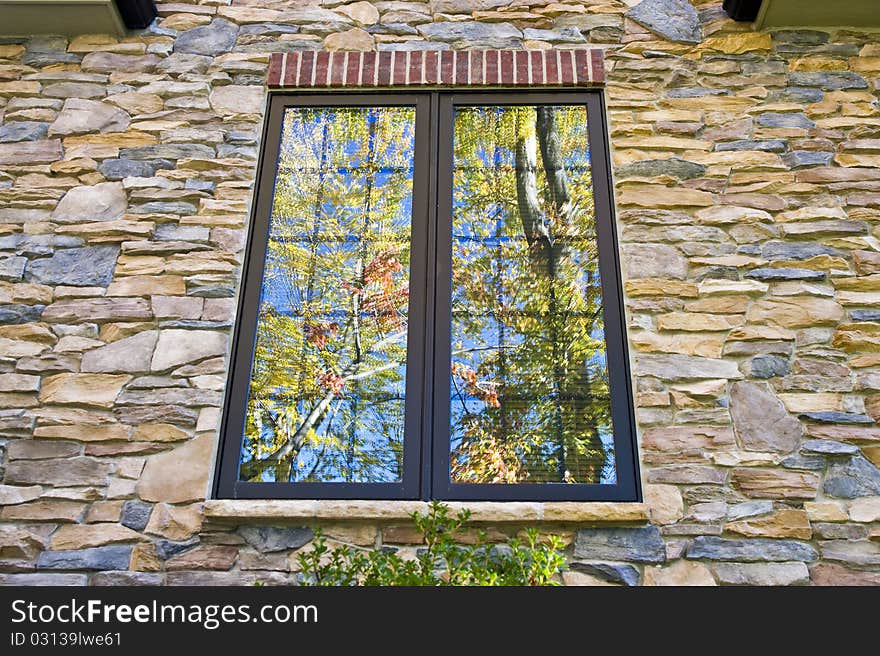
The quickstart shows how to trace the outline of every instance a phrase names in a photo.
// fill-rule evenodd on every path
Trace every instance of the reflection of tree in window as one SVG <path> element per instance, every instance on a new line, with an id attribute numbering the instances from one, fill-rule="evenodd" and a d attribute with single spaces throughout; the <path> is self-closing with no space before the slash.
<path id="1" fill-rule="evenodd" d="M 496 483 L 539 482 L 614 483 L 610 409 L 586 116 L 584 107 L 541 107 L 465 107 L 456 109 L 453 196 L 453 256 L 451 446 L 451 477 L 455 483 Z"/>
<path id="2" fill-rule="evenodd" d="M 289 108 L 285 115 L 270 226 L 240 472 L 242 481 L 391 482 L 402 480 L 402 461 L 413 160 L 415 110 L 408 108 Z"/>

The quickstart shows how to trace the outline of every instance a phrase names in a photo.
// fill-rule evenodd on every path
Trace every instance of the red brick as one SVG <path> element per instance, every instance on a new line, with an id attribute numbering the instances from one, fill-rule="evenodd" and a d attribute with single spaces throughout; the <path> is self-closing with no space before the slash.
<path id="1" fill-rule="evenodd" d="M 327 86 L 327 77 L 330 52 L 316 52 L 315 59 L 313 81 L 314 86 L 319 87 L 323 87 Z"/>
<path id="2" fill-rule="evenodd" d="M 534 50 L 529 52 L 532 74 L 532 85 L 544 85 L 543 57 L 544 51 Z"/>
<path id="3" fill-rule="evenodd" d="M 561 51 L 561 58 L 560 80 L 561 84 L 568 85 L 572 85 L 574 82 L 574 72 L 571 54 L 571 51 Z"/>
<path id="4" fill-rule="evenodd" d="M 467 51 L 456 51 L 456 63 L 454 83 L 457 85 L 468 85 L 469 56 Z"/>
<path id="5" fill-rule="evenodd" d="M 546 56 L 546 70 L 547 68 L 545 84 L 556 85 L 560 84 L 559 66 L 558 62 L 559 52 L 550 50 Z"/>
<path id="6" fill-rule="evenodd" d="M 589 72 L 588 54 L 586 50 L 578 50 L 575 52 L 576 72 L 576 82 L 583 84 L 588 83 L 590 79 Z"/>
<path id="7" fill-rule="evenodd" d="M 343 77 L 343 84 L 346 86 L 354 86 L 358 85 L 358 79 L 359 71 L 362 70 L 362 63 L 361 61 L 363 53 L 361 52 L 351 52 L 349 55 L 345 74 Z"/>
<path id="8" fill-rule="evenodd" d="M 486 52 L 486 84 L 500 84 L 499 50 L 490 50 Z"/>
<path id="9" fill-rule="evenodd" d="M 483 73 L 483 60 L 484 62 L 485 51 L 474 50 L 469 52 L 470 68 L 470 84 L 477 85 L 481 85 L 485 84 Z"/>
<path id="10" fill-rule="evenodd" d="M 273 53 L 271 57 L 267 77 L 267 84 L 271 87 L 281 86 L 283 82 L 281 79 L 281 59 L 287 55 L 279 53 Z"/>
<path id="11" fill-rule="evenodd" d="M 528 51 L 515 51 L 515 76 L 513 81 L 515 85 L 528 85 L 529 81 L 528 68 Z"/>
<path id="12" fill-rule="evenodd" d="M 393 51 L 390 51 L 379 52 L 377 61 L 378 71 L 378 75 L 377 86 L 388 86 L 391 81 L 391 68 Z"/>
<path id="13" fill-rule="evenodd" d="M 282 66 L 283 70 L 283 77 L 282 84 L 285 86 L 296 86 L 296 78 L 297 66 L 300 59 L 300 53 L 286 53 L 283 58 Z"/>
<path id="14" fill-rule="evenodd" d="M 413 51 L 409 53 L 408 84 L 413 85 L 418 85 L 422 84 L 422 61 L 423 53 L 420 51 Z"/>
<path id="15" fill-rule="evenodd" d="M 439 54 L 440 60 L 441 80 L 441 84 L 446 85 L 451 85 L 453 82 L 454 60 L 455 51 L 440 51 Z"/>
<path id="16" fill-rule="evenodd" d="M 605 79 L 604 70 L 604 52 L 599 49 L 592 49 L 590 53 L 592 62 L 592 83 L 603 83 Z"/>
<path id="17" fill-rule="evenodd" d="M 514 78 L 513 73 L 513 51 L 505 50 L 501 52 L 501 69 L 500 84 L 512 84 Z"/>
<path id="18" fill-rule="evenodd" d="M 439 59 L 437 51 L 424 51 L 425 73 L 425 79 L 428 85 L 437 83 L 437 79 L 439 68 Z"/>
<path id="19" fill-rule="evenodd" d="M 315 52 L 311 51 L 306 51 L 301 54 L 301 60 L 298 86 L 303 87 L 309 87 L 313 86 L 312 81 L 315 62 Z"/>
<path id="20" fill-rule="evenodd" d="M 374 77 L 376 69 L 376 57 L 377 53 L 371 51 L 363 53 L 362 73 L 361 77 L 363 86 L 374 86 Z"/>
<path id="21" fill-rule="evenodd" d="M 393 70 L 392 85 L 405 85 L 407 82 L 407 58 L 408 52 L 403 51 L 392 52 L 393 58 Z"/>
<path id="22" fill-rule="evenodd" d="M 331 52 L 328 65 L 330 72 L 330 76 L 329 85 L 335 87 L 339 87 L 343 85 L 343 76 L 346 66 L 346 57 L 350 55 L 350 52 L 339 51 L 337 52 Z"/>

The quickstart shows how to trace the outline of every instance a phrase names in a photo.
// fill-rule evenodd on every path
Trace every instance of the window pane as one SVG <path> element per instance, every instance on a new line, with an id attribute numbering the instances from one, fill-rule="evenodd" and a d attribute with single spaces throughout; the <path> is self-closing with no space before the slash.
<path id="1" fill-rule="evenodd" d="M 412 189 L 414 153 L 415 109 L 407 107 L 342 107 L 334 108 L 290 108 L 285 111 L 263 279 L 239 478 L 244 481 L 382 483 L 402 481 Z"/>
<path id="2" fill-rule="evenodd" d="M 484 106 L 456 108 L 454 118 L 452 250 L 452 290 L 451 481 L 455 483 L 616 483 L 611 416 L 586 111 L 584 106 Z"/>

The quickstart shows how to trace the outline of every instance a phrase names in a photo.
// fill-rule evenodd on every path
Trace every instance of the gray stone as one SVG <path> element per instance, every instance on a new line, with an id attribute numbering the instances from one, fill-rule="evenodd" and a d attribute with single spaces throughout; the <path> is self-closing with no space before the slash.
<path id="1" fill-rule="evenodd" d="M 784 458 L 781 462 L 783 467 L 789 469 L 813 471 L 823 471 L 827 465 L 827 461 L 824 457 L 818 456 L 806 456 L 799 453 Z"/>
<path id="2" fill-rule="evenodd" d="M 775 395 L 769 384 L 744 381 L 738 381 L 731 386 L 729 406 L 735 432 L 742 446 L 748 449 L 760 451 L 770 451 L 787 453 L 795 450 L 803 435 L 803 426 L 788 413 L 781 401 Z"/>
<path id="3" fill-rule="evenodd" d="M 813 562 L 817 560 L 818 555 L 814 548 L 806 543 L 790 540 L 758 538 L 746 539 L 726 539 L 713 536 L 700 536 L 695 538 L 687 548 L 687 558 L 723 561 L 752 562 L 775 562 L 796 561 Z"/>
<path id="4" fill-rule="evenodd" d="M 770 241 L 761 245 L 761 254 L 764 259 L 771 260 L 789 259 L 804 260 L 820 255 L 842 256 L 845 254 L 836 249 L 814 242 L 790 242 Z"/>
<path id="5" fill-rule="evenodd" d="M 174 43 L 174 52 L 210 56 L 215 56 L 229 52 L 235 44 L 238 33 L 238 28 L 235 24 L 221 18 L 214 18 L 209 25 L 200 26 L 181 33 Z"/>
<path id="6" fill-rule="evenodd" d="M 772 92 L 768 97 L 768 101 L 773 102 L 789 102 L 805 104 L 817 103 L 823 100 L 824 96 L 824 92 L 820 89 L 800 87 L 788 87 L 781 90 Z"/>
<path id="7" fill-rule="evenodd" d="M 211 331 L 185 330 L 161 330 L 151 365 L 152 371 L 161 371 L 184 364 L 207 358 L 226 354 L 226 336 L 223 332 Z"/>
<path id="8" fill-rule="evenodd" d="M 798 280 L 811 280 L 816 281 L 825 279 L 826 274 L 822 271 L 808 269 L 788 268 L 757 268 L 748 272 L 745 277 L 765 281 Z"/>
<path id="9" fill-rule="evenodd" d="M 540 40 L 552 43 L 584 43 L 588 42 L 578 28 L 574 27 L 561 27 L 557 29 L 541 29 L 527 28 L 523 30 L 523 37 L 526 39 Z"/>
<path id="10" fill-rule="evenodd" d="M 638 569 L 632 565 L 605 563 L 572 562 L 570 565 L 571 570 L 588 574 L 602 580 L 614 583 L 621 583 L 628 586 L 638 586 L 640 575 Z"/>
<path id="11" fill-rule="evenodd" d="M 162 539 L 156 541 L 155 544 L 157 554 L 162 560 L 166 560 L 184 552 L 197 546 L 200 542 L 198 536 L 181 542 Z"/>
<path id="12" fill-rule="evenodd" d="M 428 23 L 417 26 L 418 31 L 424 36 L 432 40 L 444 42 L 455 42 L 460 41 L 481 42 L 501 39 L 522 38 L 522 32 L 510 23 L 489 23 L 470 21 L 446 22 Z"/>
<path id="13" fill-rule="evenodd" d="M 880 471 L 872 462 L 861 456 L 855 456 L 844 462 L 838 461 L 833 461 L 826 473 L 823 490 L 827 495 L 838 498 L 851 499 L 867 496 L 880 495 Z"/>
<path id="14" fill-rule="evenodd" d="M 208 241 L 210 237 L 210 232 L 209 228 L 200 226 L 182 225 L 171 223 L 164 223 L 156 226 L 153 237 L 156 241 L 172 241 L 176 240 L 191 241 Z"/>
<path id="15" fill-rule="evenodd" d="M 210 193 L 214 193 L 215 185 L 214 181 L 204 180 L 200 180 L 191 178 L 186 180 L 185 185 L 185 189 L 190 190 L 202 191 Z M 229 139 L 231 135 L 227 134 L 227 139 Z"/>
<path id="16" fill-rule="evenodd" d="M 68 81 L 45 85 L 41 92 L 43 96 L 54 98 L 63 98 L 81 100 L 105 97 L 106 92 L 106 85 L 87 82 L 72 82 Z"/>
<path id="17" fill-rule="evenodd" d="M 111 282 L 119 250 L 117 245 L 101 245 L 57 250 L 51 257 L 32 260 L 28 266 L 26 276 L 29 281 L 50 285 L 85 286 L 107 287 Z"/>
<path id="18" fill-rule="evenodd" d="M 796 86 L 807 87 L 818 87 L 825 90 L 862 89 L 868 88 L 868 84 L 864 78 L 856 73 L 852 72 L 795 72 L 790 75 L 791 83 Z"/>
<path id="19" fill-rule="evenodd" d="M 0 324 L 8 325 L 29 323 L 39 320 L 46 306 L 42 305 L 7 304 L 9 305 L 0 305 Z"/>
<path id="20" fill-rule="evenodd" d="M 574 549 L 574 558 L 584 560 L 612 560 L 649 563 L 661 563 L 666 561 L 666 550 L 658 528 L 654 526 L 632 528 L 591 528 L 579 530 L 576 535 Z"/>
<path id="21" fill-rule="evenodd" d="M 121 182 L 105 182 L 94 185 L 74 187 L 65 194 L 52 214 L 52 220 L 58 223 L 81 223 L 111 221 L 118 219 L 124 214 L 127 206 L 127 198 Z"/>
<path id="22" fill-rule="evenodd" d="M 20 121 L 5 124 L 0 127 L 0 143 L 5 143 L 27 141 L 31 141 L 43 139 L 47 136 L 49 124 L 45 123 L 29 121 Z"/>
<path id="23" fill-rule="evenodd" d="M 758 355 L 751 359 L 750 364 L 750 372 L 753 378 L 766 379 L 779 376 L 784 376 L 788 374 L 790 369 L 790 364 L 788 358 L 774 355 Z"/>
<path id="24" fill-rule="evenodd" d="M 62 158 L 62 145 L 60 140 L 54 139 L 44 139 L 42 140 L 0 144 L 0 165 L 21 165 L 53 162 Z"/>
<path id="25" fill-rule="evenodd" d="M 26 51 L 23 56 L 22 60 L 25 65 L 39 68 L 60 63 L 79 63 L 82 57 L 76 53 L 67 53 L 68 42 L 66 38 L 59 36 L 35 36 L 28 40 Z"/>
<path id="26" fill-rule="evenodd" d="M 688 267 L 688 261 L 676 248 L 667 244 L 651 243 L 629 243 L 622 245 L 623 257 L 622 264 L 624 268 L 626 277 L 630 279 L 647 278 L 668 278 L 683 279 L 687 277 Z"/>
<path id="27" fill-rule="evenodd" d="M 832 540 L 818 543 L 824 560 L 841 561 L 849 565 L 864 566 L 880 565 L 880 543 L 866 541 Z"/>
<path id="28" fill-rule="evenodd" d="M 129 500 L 124 503 L 120 523 L 124 526 L 137 531 L 143 531 L 147 525 L 153 508 L 152 504 L 147 503 L 137 500 Z"/>
<path id="29" fill-rule="evenodd" d="M 783 128 L 801 128 L 808 129 L 815 128 L 816 124 L 803 113 L 776 113 L 768 112 L 758 116 L 757 123 L 762 126 L 766 127 Z"/>
<path id="30" fill-rule="evenodd" d="M 99 166 L 99 170 L 103 176 L 109 180 L 120 180 L 129 177 L 152 177 L 158 168 L 172 168 L 173 164 L 169 166 L 160 166 L 156 163 L 164 160 L 154 160 L 106 159 Z"/>
<path id="31" fill-rule="evenodd" d="M 119 71 L 124 71 L 128 73 L 143 72 L 153 72 L 161 60 L 156 54 L 136 55 L 128 55 L 109 52 L 95 51 L 85 55 L 81 63 L 82 71 L 102 73 L 113 73 Z"/>
<path id="32" fill-rule="evenodd" d="M 667 92 L 667 96 L 671 98 L 700 98 L 708 96 L 715 96 L 726 95 L 730 92 L 722 89 L 702 87 L 683 87 L 681 88 L 675 88 L 671 89 Z"/>
<path id="33" fill-rule="evenodd" d="M 728 508 L 727 515 L 727 521 L 733 521 L 744 518 L 757 516 L 769 513 L 773 511 L 773 502 L 766 500 L 750 501 L 737 504 Z"/>
<path id="34" fill-rule="evenodd" d="M 617 178 L 636 177 L 653 177 L 663 175 L 668 175 L 683 180 L 697 178 L 705 174 L 706 166 L 678 158 L 672 158 L 661 160 L 646 160 L 623 166 L 616 170 Z"/>
<path id="35" fill-rule="evenodd" d="M 809 573 L 806 565 L 802 562 L 783 562 L 779 563 L 746 563 L 742 564 L 722 563 L 712 566 L 719 583 L 729 585 L 772 586 L 804 585 L 810 582 Z"/>
<path id="36" fill-rule="evenodd" d="M 114 408 L 114 414 L 119 421 L 132 424 L 153 423 L 169 423 L 184 426 L 190 426 L 195 425 L 198 417 L 198 411 L 180 406 L 127 406 Z"/>
<path id="37" fill-rule="evenodd" d="M 627 12 L 626 16 L 642 25 L 657 34 L 671 41 L 696 44 L 702 40 L 702 31 L 698 13 L 694 7 L 686 0 L 644 0 Z"/>
<path id="38" fill-rule="evenodd" d="M 149 371 L 150 363 L 158 338 L 158 330 L 149 330 L 111 343 L 105 346 L 90 350 L 83 355 L 81 368 L 82 372 L 110 373 L 119 372 L 135 373 Z"/>
<path id="39" fill-rule="evenodd" d="M 268 553 L 282 551 L 290 549 L 297 549 L 309 543 L 314 538 L 314 532 L 311 528 L 303 527 L 258 526 L 246 526 L 238 529 L 238 533 L 246 540 L 248 544 L 261 553 Z"/>
<path id="40" fill-rule="evenodd" d="M 800 414 L 799 418 L 805 420 L 821 423 L 865 424 L 873 424 L 874 420 L 868 415 L 835 411 L 823 411 L 821 412 L 809 412 Z"/>
<path id="41" fill-rule="evenodd" d="M 732 151 L 751 150 L 767 152 L 784 152 L 788 147 L 787 141 L 782 140 L 772 139 L 770 140 L 739 140 L 727 142 L 722 142 L 715 145 L 715 151 Z"/>
<path id="42" fill-rule="evenodd" d="M 161 145 L 145 146 L 134 148 L 120 148 L 120 158 L 124 158 L 139 160 L 150 160 L 161 159 L 174 160 L 190 158 L 205 159 L 211 159 L 215 157 L 215 149 L 203 144 L 159 144 Z"/>
<path id="43" fill-rule="evenodd" d="M 850 313 L 851 319 L 858 322 L 880 322 L 880 310 L 852 310 Z"/>
<path id="44" fill-rule="evenodd" d="M 5 257 L 0 258 L 0 280 L 16 281 L 20 281 L 23 277 L 28 258 L 16 256 Z"/>
<path id="45" fill-rule="evenodd" d="M 127 390 L 122 392 L 116 401 L 117 405 L 162 405 L 166 404 L 188 406 L 220 406 L 222 399 L 222 394 L 218 391 L 189 388 L 165 388 L 149 390 Z"/>
<path id="46" fill-rule="evenodd" d="M 49 586 L 58 587 L 62 586 L 83 587 L 88 584 L 88 576 L 84 574 L 42 573 L 16 573 L 6 574 L 0 574 L 0 585 L 7 586 L 23 586 L 27 587 L 36 586 Z"/>
<path id="47" fill-rule="evenodd" d="M 50 551 L 42 552 L 37 558 L 37 569 L 84 570 L 124 570 L 128 568 L 133 546 L 109 546 L 75 550 Z"/>
<path id="48" fill-rule="evenodd" d="M 641 376 L 654 376 L 666 380 L 722 378 L 735 379 L 743 378 L 735 361 L 714 359 L 697 356 L 692 356 L 676 354 L 638 354 L 635 358 L 635 374 Z"/>
<path id="49" fill-rule="evenodd" d="M 163 582 L 162 574 L 158 573 L 137 572 L 131 571 L 104 571 L 95 573 L 91 578 L 90 583 L 91 586 L 105 587 L 108 586 L 160 586 Z"/>
<path id="50" fill-rule="evenodd" d="M 128 127 L 131 119 L 128 113 L 116 106 L 106 103 L 79 98 L 68 98 L 65 102 L 61 112 L 49 128 L 49 135 L 69 135 L 84 134 L 98 131 L 102 133 L 125 131 Z"/>
<path id="51" fill-rule="evenodd" d="M 860 454 L 860 449 L 856 446 L 831 440 L 808 440 L 803 443 L 800 450 L 805 453 L 819 454 L 835 456 L 848 456 Z"/>
<path id="52" fill-rule="evenodd" d="M 157 201 L 154 201 L 132 206 L 128 211 L 133 214 L 165 214 L 192 215 L 197 213 L 198 209 L 196 205 L 182 201 L 171 201 L 165 202 Z"/>
<path id="53" fill-rule="evenodd" d="M 821 151 L 813 151 L 797 150 L 786 153 L 782 156 L 783 161 L 792 169 L 813 166 L 827 166 L 831 161 L 834 155 L 833 153 Z"/>

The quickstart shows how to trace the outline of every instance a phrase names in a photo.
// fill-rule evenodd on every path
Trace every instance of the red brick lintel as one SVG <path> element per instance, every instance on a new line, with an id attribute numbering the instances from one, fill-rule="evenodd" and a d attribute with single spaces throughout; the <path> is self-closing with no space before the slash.
<path id="1" fill-rule="evenodd" d="M 596 86 L 604 83 L 604 52 L 597 48 L 549 50 L 476 50 L 351 52 L 303 51 L 272 54 L 267 82 L 270 88 L 365 88 L 422 86 L 463 87 L 548 87 Z"/>

